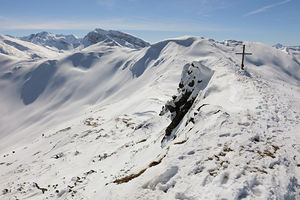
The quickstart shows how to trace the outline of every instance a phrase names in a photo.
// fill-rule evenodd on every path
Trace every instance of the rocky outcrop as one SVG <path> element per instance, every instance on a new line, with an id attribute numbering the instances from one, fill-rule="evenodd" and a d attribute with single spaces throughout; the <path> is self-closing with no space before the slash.
<path id="1" fill-rule="evenodd" d="M 173 96 L 171 100 L 166 103 L 160 115 L 165 115 L 163 114 L 169 113 L 172 121 L 168 126 L 165 131 L 165 138 L 171 135 L 173 131 L 180 123 L 186 114 L 192 106 L 200 91 L 201 91 L 206 87 L 213 73 L 213 71 L 199 63 L 194 63 L 190 64 L 187 64 L 184 66 L 180 82 L 177 90 L 178 94 Z"/>

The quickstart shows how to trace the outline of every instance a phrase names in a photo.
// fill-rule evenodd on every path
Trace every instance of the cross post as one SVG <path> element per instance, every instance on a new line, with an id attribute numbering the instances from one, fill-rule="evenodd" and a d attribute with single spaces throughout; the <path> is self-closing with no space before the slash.
<path id="1" fill-rule="evenodd" d="M 238 55 L 242 55 L 242 60 L 241 69 L 244 70 L 244 59 L 245 55 L 252 55 L 252 53 L 245 53 L 245 45 L 243 45 L 243 52 L 241 53 L 235 53 Z"/>

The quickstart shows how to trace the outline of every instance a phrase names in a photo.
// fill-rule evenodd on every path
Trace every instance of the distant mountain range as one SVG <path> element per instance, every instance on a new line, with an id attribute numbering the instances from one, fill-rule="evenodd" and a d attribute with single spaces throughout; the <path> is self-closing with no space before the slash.
<path id="1" fill-rule="evenodd" d="M 69 50 L 77 48 L 84 48 L 97 43 L 102 42 L 108 44 L 112 46 L 122 46 L 137 49 L 145 47 L 151 45 L 147 42 L 143 41 L 143 40 L 129 34 L 118 31 L 109 30 L 109 31 L 104 30 L 98 28 L 93 31 L 89 32 L 85 37 L 81 38 L 74 35 L 69 35 L 55 34 L 47 32 L 42 32 L 34 34 L 28 35 L 30 36 L 18 37 L 18 39 L 36 44 L 50 48 L 55 48 L 59 50 Z"/>
<path id="2" fill-rule="evenodd" d="M 285 48 L 297 50 L 300 50 L 300 46 L 285 46 L 279 43 L 276 44 L 272 46 L 275 47 L 277 49 L 281 49 Z"/>
<path id="3" fill-rule="evenodd" d="M 75 48 L 79 46 L 81 41 L 81 39 L 76 36 L 72 35 L 68 35 L 54 34 L 47 32 L 39 32 L 41 33 L 32 34 L 28 36 L 20 37 L 18 38 L 24 41 L 31 42 L 35 44 L 41 45 L 43 46 L 52 47 L 56 48 L 60 50 L 67 50 Z"/>
<path id="4" fill-rule="evenodd" d="M 299 61 L 300 57 L 300 46 L 285 46 L 279 43 L 277 44 L 272 46 L 275 47 L 277 49 L 281 50 L 293 56 L 298 58 Z"/>
<path id="5" fill-rule="evenodd" d="M 123 32 L 112 30 L 106 30 L 97 28 L 92 31 L 82 38 L 80 38 L 72 34 L 68 35 L 59 34 L 55 34 L 48 32 L 43 31 L 38 33 L 27 35 L 29 36 L 18 37 L 8 36 L 14 38 L 21 39 L 19 40 L 30 42 L 42 46 L 50 48 L 54 48 L 60 50 L 69 50 L 77 48 L 84 48 L 97 43 L 102 42 L 107 45 L 114 46 L 122 46 L 130 48 L 138 49 L 146 47 L 151 44 L 141 39 L 129 34 Z M 273 45 L 274 48 L 289 51 L 289 50 L 294 51 L 300 51 L 300 46 L 285 46 L 279 43 Z M 227 40 L 223 42 L 240 44 L 242 41 L 231 40 Z"/>
<path id="6" fill-rule="evenodd" d="M 111 30 L 107 31 L 102 29 L 96 29 L 93 31 L 88 33 L 81 41 L 81 42 L 84 46 L 85 47 L 101 42 L 107 43 L 114 46 L 123 46 L 137 49 L 146 47 L 150 45 L 149 43 L 143 40 L 129 34 L 118 31 L 115 31 Z"/>

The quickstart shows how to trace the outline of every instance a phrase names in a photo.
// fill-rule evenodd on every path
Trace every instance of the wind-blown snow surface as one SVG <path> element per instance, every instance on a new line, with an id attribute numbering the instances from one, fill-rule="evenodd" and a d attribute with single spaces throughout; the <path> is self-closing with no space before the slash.
<path id="1" fill-rule="evenodd" d="M 118 46 L 111 46 L 103 41 L 82 50 L 61 56 L 33 61 L 0 54 L 1 67 L 0 76 L 1 103 L 0 134 L 1 141 L 0 152 L 0 177 L 1 199 L 181 199 L 300 199 L 300 181 L 300 72 L 299 59 L 282 51 L 260 43 L 232 41 L 219 42 L 197 37 L 185 37 L 159 42 L 141 49 Z M 184 89 L 191 91 L 194 99 L 191 106 L 179 124 L 165 140 L 165 131 L 172 118 L 171 113 L 165 110 L 161 112 L 163 106 L 184 94 Z M 253 55 L 246 57 L 246 71 L 239 71 L 240 57 L 234 54 L 241 50 L 243 43 Z"/>

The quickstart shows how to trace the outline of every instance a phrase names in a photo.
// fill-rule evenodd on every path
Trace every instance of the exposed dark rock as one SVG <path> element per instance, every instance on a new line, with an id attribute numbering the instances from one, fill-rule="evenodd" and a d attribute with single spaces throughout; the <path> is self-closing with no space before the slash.
<path id="1" fill-rule="evenodd" d="M 94 170 L 90 170 L 90 171 L 84 173 L 85 176 L 86 174 L 86 176 L 94 173 L 98 173 Z"/>
<path id="2" fill-rule="evenodd" d="M 176 109 L 176 114 L 170 125 L 167 127 L 166 132 L 166 136 L 170 136 L 174 128 L 178 127 L 177 126 L 183 118 L 193 104 L 193 103 L 195 99 L 194 97 L 191 101 L 184 101 L 185 99 L 183 98 L 181 102 L 183 103 L 178 105 L 175 109 Z M 182 108 L 180 107 L 183 106 Z"/>
<path id="3" fill-rule="evenodd" d="M 207 85 L 210 79 L 213 74 L 212 70 L 200 64 L 195 64 L 191 63 L 193 64 L 188 64 L 184 66 L 180 82 L 177 89 L 178 93 L 177 95 L 173 95 L 171 100 L 167 102 L 160 114 L 161 115 L 166 114 L 164 113 L 171 112 L 171 122 L 168 126 L 165 131 L 165 136 L 163 140 L 167 137 L 171 135 L 173 130 L 178 126 L 184 117 L 188 112 L 190 110 L 200 91 L 204 89 Z M 191 118 L 189 122 L 195 123 L 194 118 Z M 204 104 L 198 109 L 198 111 L 204 106 L 208 104 Z"/>
<path id="4" fill-rule="evenodd" d="M 174 128 L 176 128 L 185 115 L 189 110 L 193 104 L 198 94 L 194 95 L 191 94 L 194 92 L 195 82 L 195 77 L 192 72 L 196 67 L 193 65 L 189 65 L 189 66 L 185 66 L 186 69 L 188 67 L 188 69 L 184 70 L 182 76 L 181 80 L 179 84 L 179 89 L 178 87 L 179 94 L 173 96 L 171 101 L 167 102 L 168 103 L 164 106 L 166 110 L 170 111 L 173 117 L 172 121 L 168 127 L 166 129 L 166 135 L 164 136 L 170 136 Z"/>
<path id="5" fill-rule="evenodd" d="M 201 108 L 209 104 L 203 104 L 196 110 L 199 111 L 200 111 Z"/>
<path id="6" fill-rule="evenodd" d="M 188 85 L 188 86 L 193 87 L 195 83 L 193 79 Z"/>
<path id="7" fill-rule="evenodd" d="M 3 189 L 2 192 L 3 195 L 7 194 L 9 191 L 8 189 Z"/>
<path id="8" fill-rule="evenodd" d="M 184 86 L 182 82 L 179 83 L 179 88 L 183 88 Z"/>
<path id="9" fill-rule="evenodd" d="M 45 188 L 41 188 L 38 184 L 34 182 L 35 183 L 33 183 L 36 188 L 42 191 L 43 194 L 46 193 L 44 192 L 49 190 Z"/>
<path id="10" fill-rule="evenodd" d="M 58 159 L 64 156 L 65 155 L 61 152 L 62 153 L 59 153 L 55 155 L 54 156 L 55 159 Z"/>
<path id="11" fill-rule="evenodd" d="M 156 161 L 151 161 L 153 162 L 149 163 L 148 167 L 141 170 L 139 172 L 128 175 L 122 178 L 117 179 L 112 182 L 118 184 L 126 183 L 138 177 L 143 174 L 146 170 L 157 165 L 161 163 L 162 161 L 166 156 L 166 153 L 165 155 L 160 158 L 160 159 Z M 108 184 L 107 182 L 106 186 Z"/>

